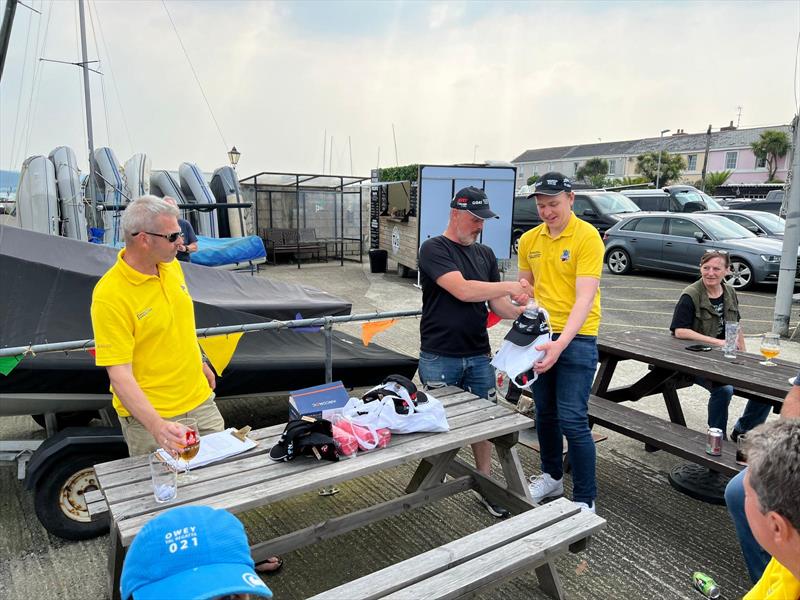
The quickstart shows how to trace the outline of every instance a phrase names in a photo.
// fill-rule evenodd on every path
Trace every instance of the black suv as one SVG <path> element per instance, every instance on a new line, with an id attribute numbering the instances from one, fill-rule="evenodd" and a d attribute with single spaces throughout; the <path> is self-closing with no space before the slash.
<path id="1" fill-rule="evenodd" d="M 626 215 L 640 210 L 631 200 L 616 192 L 601 190 L 577 190 L 572 211 L 580 218 L 596 227 L 601 234 L 617 223 Z M 515 197 L 512 222 L 512 234 L 511 241 L 512 253 L 517 253 L 519 240 L 522 234 L 541 223 L 534 199 L 523 196 Z"/>
<path id="2" fill-rule="evenodd" d="M 703 192 L 692 186 L 684 185 L 675 185 L 657 189 L 645 189 L 623 190 L 621 193 L 628 197 L 643 211 L 692 212 L 707 210 L 720 210 L 724 208 L 712 198 Z"/>

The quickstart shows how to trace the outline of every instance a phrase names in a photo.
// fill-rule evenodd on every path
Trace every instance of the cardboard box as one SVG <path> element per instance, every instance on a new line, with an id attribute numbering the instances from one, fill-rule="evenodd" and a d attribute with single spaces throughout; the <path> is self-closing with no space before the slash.
<path id="1" fill-rule="evenodd" d="M 290 392 L 289 403 L 289 419 L 297 419 L 303 416 L 310 416 L 330 420 L 333 415 L 338 414 L 349 400 L 349 396 L 341 381 L 338 381 Z"/>

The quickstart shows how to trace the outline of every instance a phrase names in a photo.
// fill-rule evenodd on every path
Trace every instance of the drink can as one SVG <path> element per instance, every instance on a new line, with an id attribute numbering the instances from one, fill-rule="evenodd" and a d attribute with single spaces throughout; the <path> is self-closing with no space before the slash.
<path id="1" fill-rule="evenodd" d="M 692 576 L 694 587 L 708 598 L 715 599 L 720 597 L 720 591 L 718 586 L 714 580 L 709 576 L 701 572 L 694 572 Z"/>
<path id="2" fill-rule="evenodd" d="M 717 428 L 708 428 L 707 433 L 707 439 L 706 450 L 707 454 L 715 456 L 720 456 L 722 452 L 722 447 L 723 433 L 721 429 Z"/>

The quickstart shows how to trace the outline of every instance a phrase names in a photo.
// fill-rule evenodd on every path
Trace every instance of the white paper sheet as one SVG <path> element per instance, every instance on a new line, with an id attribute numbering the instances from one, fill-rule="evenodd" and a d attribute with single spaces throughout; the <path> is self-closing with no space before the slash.
<path id="1" fill-rule="evenodd" d="M 224 431 L 205 435 L 200 437 L 200 448 L 198 454 L 188 463 L 191 469 L 213 463 L 228 457 L 250 450 L 256 446 L 256 442 L 247 437 L 243 442 L 231 434 L 237 430 L 234 428 L 230 428 Z M 165 449 L 159 448 L 157 452 L 162 459 L 176 469 L 181 471 L 186 469 L 184 461 L 174 459 Z"/>

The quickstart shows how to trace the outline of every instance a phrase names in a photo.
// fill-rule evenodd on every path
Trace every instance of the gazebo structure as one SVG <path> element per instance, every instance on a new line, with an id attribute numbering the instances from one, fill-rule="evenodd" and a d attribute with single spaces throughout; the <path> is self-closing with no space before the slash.
<path id="1" fill-rule="evenodd" d="M 271 172 L 262 172 L 239 180 L 242 194 L 246 202 L 252 202 L 255 214 L 255 231 L 265 242 L 268 248 L 277 248 L 275 237 L 278 231 L 289 232 L 282 246 L 285 252 L 295 254 L 299 269 L 301 256 L 309 256 L 312 243 L 324 247 L 326 257 L 335 259 L 362 262 L 364 247 L 364 211 L 369 205 L 363 201 L 364 194 L 369 194 L 369 188 L 361 184 L 369 178 L 352 176 Z M 291 251 L 296 243 L 296 252 Z"/>

